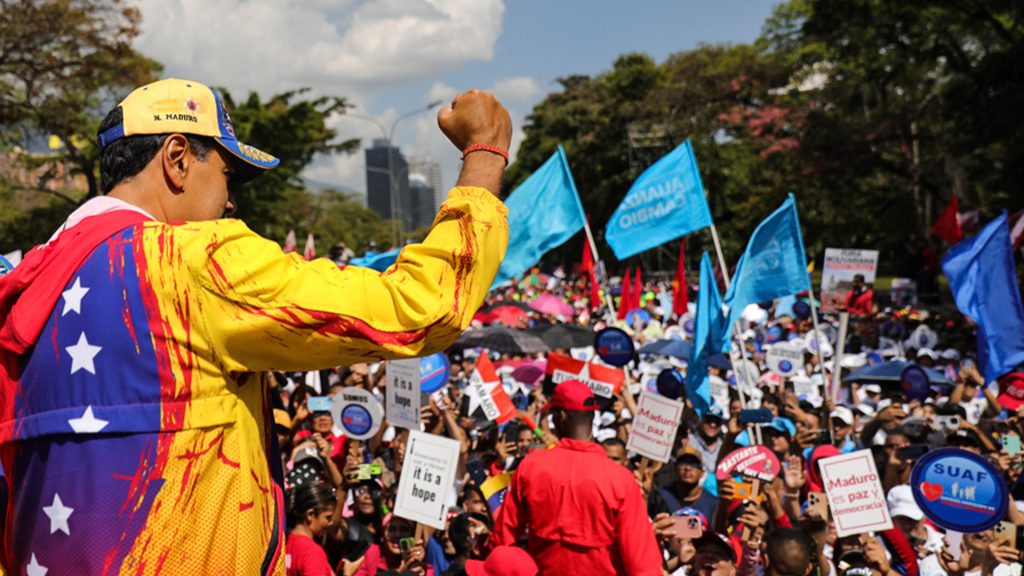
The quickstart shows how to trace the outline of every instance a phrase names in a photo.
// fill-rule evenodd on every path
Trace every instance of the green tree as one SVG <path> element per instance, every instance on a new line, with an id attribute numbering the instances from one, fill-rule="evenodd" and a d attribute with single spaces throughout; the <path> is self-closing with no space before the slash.
<path id="1" fill-rule="evenodd" d="M 55 135 L 62 144 L 62 149 L 44 157 L 21 157 L 35 168 L 47 164 L 65 164 L 84 177 L 87 184 L 86 197 L 97 195 L 99 191 L 96 175 L 98 148 L 95 142 L 96 129 L 109 104 L 132 88 L 152 80 L 161 68 L 159 64 L 135 52 L 131 45 L 139 32 L 140 13 L 124 0 L 15 0 L 2 2 L 0 13 L 0 124 L 3 128 L 0 145 L 5 148 L 24 142 L 31 135 Z M 80 198 L 50 190 L 74 205 Z"/>

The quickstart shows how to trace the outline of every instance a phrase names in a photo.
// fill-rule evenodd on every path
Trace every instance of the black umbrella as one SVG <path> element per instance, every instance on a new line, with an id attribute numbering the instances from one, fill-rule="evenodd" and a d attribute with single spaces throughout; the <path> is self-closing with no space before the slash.
<path id="1" fill-rule="evenodd" d="M 582 326 L 560 323 L 557 324 L 529 329 L 528 333 L 537 336 L 553 349 L 565 349 L 586 347 L 594 344 L 595 333 L 589 328 Z"/>
<path id="2" fill-rule="evenodd" d="M 481 347 L 501 353 L 514 354 L 530 354 L 550 351 L 550 347 L 538 337 L 523 331 L 501 326 L 492 326 L 484 328 L 465 332 L 456 341 L 452 348 L 459 349 Z"/>

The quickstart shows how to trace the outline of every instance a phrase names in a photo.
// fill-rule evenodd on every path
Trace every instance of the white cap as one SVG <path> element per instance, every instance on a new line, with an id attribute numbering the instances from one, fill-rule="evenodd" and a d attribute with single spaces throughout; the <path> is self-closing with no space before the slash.
<path id="1" fill-rule="evenodd" d="M 927 357 L 933 360 L 938 360 L 939 358 L 938 354 L 930 348 L 924 347 L 918 350 L 916 357 L 918 358 Z"/>
<path id="2" fill-rule="evenodd" d="M 905 484 L 893 487 L 889 492 L 887 496 L 887 501 L 890 511 L 891 516 L 903 516 L 919 522 L 924 516 L 924 514 L 915 502 L 911 487 Z"/>
<path id="3" fill-rule="evenodd" d="M 941 353 L 941 357 L 943 360 L 956 361 L 960 359 L 960 355 L 959 351 L 953 348 L 947 348 Z"/>
<path id="4" fill-rule="evenodd" d="M 862 414 L 867 417 L 872 417 L 875 415 L 875 411 L 869 404 L 861 403 L 856 405 L 853 409 L 858 411 Z"/>
<path id="5" fill-rule="evenodd" d="M 848 408 L 843 406 L 838 406 L 830 413 L 829 417 L 839 419 L 844 422 L 848 426 L 852 426 L 854 419 L 852 411 Z"/>
<path id="6" fill-rule="evenodd" d="M 863 367 L 867 362 L 866 356 L 859 354 L 849 354 L 843 356 L 841 364 L 842 367 L 847 369 L 854 370 Z"/>
<path id="7" fill-rule="evenodd" d="M 881 387 L 876 384 L 868 384 L 861 387 L 861 389 L 867 393 L 877 394 L 881 394 Z"/>

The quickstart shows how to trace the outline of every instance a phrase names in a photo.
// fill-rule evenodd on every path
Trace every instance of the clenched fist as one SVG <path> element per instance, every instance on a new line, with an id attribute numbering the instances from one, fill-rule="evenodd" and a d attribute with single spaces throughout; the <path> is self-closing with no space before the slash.
<path id="1" fill-rule="evenodd" d="M 507 151 L 510 145 L 511 135 L 511 121 L 509 113 L 491 93 L 474 89 L 455 96 L 450 107 L 441 109 L 438 114 L 438 124 L 442 131 L 457 148 L 461 151 L 473 144 L 486 144 L 496 146 Z"/>

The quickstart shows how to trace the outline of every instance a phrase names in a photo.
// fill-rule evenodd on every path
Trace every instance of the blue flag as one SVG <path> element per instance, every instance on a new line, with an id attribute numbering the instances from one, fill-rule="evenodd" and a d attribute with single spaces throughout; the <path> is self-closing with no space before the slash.
<path id="1" fill-rule="evenodd" d="M 396 248 L 385 253 L 367 252 L 361 257 L 349 259 L 348 265 L 373 269 L 382 272 L 395 263 L 399 254 L 400 250 Z"/>
<path id="2" fill-rule="evenodd" d="M 693 348 L 687 369 L 685 386 L 686 392 L 699 416 L 703 417 L 709 410 L 712 402 L 710 393 L 709 364 L 710 357 L 721 352 L 729 341 L 727 324 L 722 309 L 721 297 L 716 283 L 710 258 L 706 252 L 702 256 Z"/>
<path id="3" fill-rule="evenodd" d="M 712 221 L 703 186 L 691 144 L 688 140 L 644 171 L 634 183 L 606 225 L 605 238 L 619 260 L 623 259 L 711 225 Z"/>
<path id="4" fill-rule="evenodd" d="M 563 148 L 559 145 L 557 150 L 545 163 L 510 194 L 504 203 L 508 209 L 509 240 L 506 254 L 492 287 L 522 274 L 539 261 L 544 254 L 564 243 L 585 226 L 585 216 Z"/>
<path id="5" fill-rule="evenodd" d="M 957 306 L 961 312 L 974 320 L 978 327 L 978 356 L 987 360 L 984 364 L 985 378 L 990 382 L 1011 371 L 1017 366 L 1024 363 L 1024 310 L 1016 276 L 1006 212 L 988 224 L 975 236 L 953 246 L 943 259 L 942 266 L 950 284 Z"/>
<path id="6" fill-rule="evenodd" d="M 785 202 L 756 228 L 739 262 L 733 280 L 723 302 L 729 307 L 728 326 L 733 326 L 748 305 L 772 300 L 811 289 L 810 280 L 795 199 L 790 193 Z"/>

